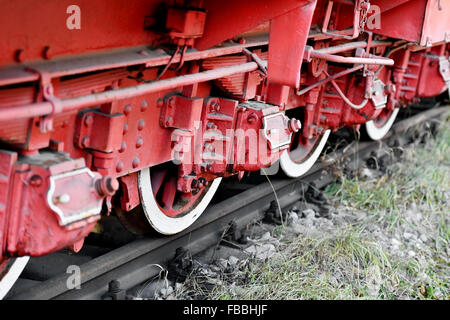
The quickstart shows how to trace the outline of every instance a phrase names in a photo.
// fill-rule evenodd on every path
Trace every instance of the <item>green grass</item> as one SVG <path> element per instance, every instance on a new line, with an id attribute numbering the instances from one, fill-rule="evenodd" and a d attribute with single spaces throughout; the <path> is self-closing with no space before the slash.
<path id="1" fill-rule="evenodd" d="M 337 182 L 327 187 L 325 191 L 339 213 L 334 219 L 341 219 L 339 224 L 334 224 L 315 233 L 296 236 L 288 228 L 273 228 L 272 236 L 279 239 L 280 244 L 277 248 L 277 257 L 264 262 L 253 259 L 241 261 L 239 269 L 229 274 L 221 274 L 221 283 L 210 290 L 203 291 L 198 284 L 199 278 L 194 275 L 187 280 L 194 290 L 200 290 L 208 299 L 450 299 L 450 261 L 449 257 L 450 219 L 450 121 L 446 119 L 437 137 L 429 139 L 425 145 L 413 144 L 404 150 L 403 159 L 389 167 L 389 174 L 370 179 L 341 177 Z M 427 241 L 413 242 L 405 240 L 407 233 L 425 236 Z M 393 237 L 400 243 L 397 249 L 391 244 Z"/>

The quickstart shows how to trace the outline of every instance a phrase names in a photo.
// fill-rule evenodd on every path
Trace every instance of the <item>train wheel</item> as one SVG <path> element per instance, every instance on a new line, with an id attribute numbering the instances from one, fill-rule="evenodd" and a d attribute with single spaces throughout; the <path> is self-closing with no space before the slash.
<path id="1" fill-rule="evenodd" d="M 302 143 L 300 135 L 298 135 L 295 139 L 299 142 L 292 145 L 290 151 L 286 150 L 282 155 L 280 159 L 280 164 L 283 171 L 288 177 L 297 178 L 307 173 L 318 159 L 330 134 L 330 130 L 327 130 L 323 135 L 312 138 L 306 144 Z"/>
<path id="2" fill-rule="evenodd" d="M 27 255 L 26 257 L 12 258 L 10 259 L 0 260 L 0 299 L 3 299 L 12 287 L 19 277 L 26 265 L 29 259 Z"/>
<path id="3" fill-rule="evenodd" d="M 365 125 L 366 132 L 368 137 L 373 140 L 379 140 L 383 138 L 388 132 L 392 126 L 397 116 L 399 109 L 397 108 L 393 110 L 388 110 L 385 108 L 378 117 L 377 119 L 367 122 Z"/>
<path id="4" fill-rule="evenodd" d="M 138 177 L 138 183 L 143 211 L 148 221 L 157 232 L 167 235 L 175 234 L 184 230 L 194 223 L 201 215 L 208 205 L 216 191 L 222 179 L 218 178 L 207 186 L 203 186 L 194 192 L 186 193 L 179 192 L 177 189 L 177 169 L 164 165 L 158 166 L 141 170 Z"/>

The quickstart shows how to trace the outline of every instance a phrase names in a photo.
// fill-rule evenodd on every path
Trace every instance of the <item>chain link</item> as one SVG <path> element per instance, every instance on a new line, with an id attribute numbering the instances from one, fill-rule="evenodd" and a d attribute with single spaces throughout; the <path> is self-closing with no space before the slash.
<path id="1" fill-rule="evenodd" d="M 364 32 L 365 26 L 368 20 L 367 16 L 370 8 L 370 3 L 369 1 L 365 1 L 363 0 L 360 4 L 360 9 L 361 7 L 360 14 L 360 22 L 359 29 L 361 35 Z"/>

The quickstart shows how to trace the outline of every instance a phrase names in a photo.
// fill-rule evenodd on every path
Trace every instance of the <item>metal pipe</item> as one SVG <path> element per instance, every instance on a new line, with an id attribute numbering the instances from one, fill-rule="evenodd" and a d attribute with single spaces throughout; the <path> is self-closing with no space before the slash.
<path id="1" fill-rule="evenodd" d="M 347 57 L 336 55 L 326 53 L 322 53 L 315 50 L 311 50 L 310 55 L 311 58 L 317 58 L 329 61 L 338 63 L 353 64 L 361 64 L 384 65 L 390 65 L 388 66 L 394 65 L 394 60 L 387 58 L 380 57 L 378 58 L 369 58 L 351 57 Z"/>
<path id="2" fill-rule="evenodd" d="M 253 71 L 258 69 L 257 63 L 252 62 L 242 64 L 223 67 L 194 74 L 190 74 L 162 80 L 156 82 L 138 85 L 130 87 L 77 97 L 75 98 L 61 100 L 62 112 L 71 111 L 86 107 L 97 106 L 117 100 L 131 98 L 142 95 L 183 86 L 212 80 L 228 76 L 239 73 L 244 73 Z M 25 105 L 0 109 L 0 121 L 6 121 L 47 115 L 52 113 L 53 108 L 51 102 L 40 102 L 33 104 Z"/>
<path id="3" fill-rule="evenodd" d="M 314 50 L 317 52 L 327 54 L 333 54 L 340 53 L 353 50 L 360 48 L 366 48 L 368 45 L 368 43 L 364 41 L 359 41 L 357 42 L 352 42 L 325 48 L 317 49 Z M 371 46 L 371 48 L 376 47 L 390 45 L 392 44 L 392 41 L 372 41 Z"/>

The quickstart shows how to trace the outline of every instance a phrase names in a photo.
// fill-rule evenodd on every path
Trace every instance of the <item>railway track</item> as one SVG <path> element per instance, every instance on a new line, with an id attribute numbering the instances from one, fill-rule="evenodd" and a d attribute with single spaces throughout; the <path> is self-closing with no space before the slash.
<path id="1" fill-rule="evenodd" d="M 70 289 L 67 284 L 71 281 L 72 273 L 60 272 L 40 281 L 28 281 L 20 279 L 7 298 L 12 300 L 43 299 L 100 299 L 104 298 L 119 299 L 126 297 L 126 291 L 142 283 L 158 274 L 160 270 L 154 267 L 156 263 L 164 266 L 174 257 L 176 249 L 181 247 L 190 251 L 193 255 L 217 244 L 232 222 L 238 227 L 237 231 L 263 217 L 276 195 L 281 207 L 287 208 L 303 196 L 310 183 L 314 182 L 319 189 L 336 179 L 334 167 L 345 159 L 352 165 L 356 166 L 367 159 L 372 152 L 384 147 L 402 144 L 401 137 L 412 127 L 439 118 L 450 110 L 450 106 L 431 109 L 417 114 L 395 124 L 386 138 L 381 142 L 364 142 L 352 143 L 326 156 L 324 160 L 315 164 L 307 175 L 299 179 L 274 179 L 251 187 L 209 207 L 191 228 L 173 236 L 152 236 L 135 240 L 86 260 L 79 265 L 81 285 L 79 289 Z M 64 267 L 69 262 L 63 262 Z"/>

